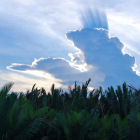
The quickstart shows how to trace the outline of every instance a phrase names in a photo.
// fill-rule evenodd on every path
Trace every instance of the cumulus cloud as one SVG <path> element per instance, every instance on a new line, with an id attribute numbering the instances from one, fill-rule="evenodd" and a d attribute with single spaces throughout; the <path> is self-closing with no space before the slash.
<path id="1" fill-rule="evenodd" d="M 87 28 L 79 31 L 72 32 L 67 34 L 68 38 L 74 41 L 75 45 L 79 47 L 84 53 L 85 57 L 85 60 L 87 64 L 92 65 L 98 68 L 98 70 L 105 74 L 105 78 L 103 84 L 105 87 L 111 85 L 117 85 L 122 83 L 125 81 L 130 84 L 133 84 L 138 87 L 139 85 L 140 79 L 136 74 L 136 73 L 132 71 L 132 68 L 135 62 L 135 61 L 134 57 L 132 57 L 126 54 L 124 55 L 121 51 L 123 47 L 123 45 L 119 40 L 118 38 L 109 38 L 108 33 L 108 31 L 103 29 L 93 29 Z"/>
<path id="2" fill-rule="evenodd" d="M 121 50 L 125 47 L 123 45 L 117 37 L 110 37 L 109 34 L 109 30 L 107 30 L 108 25 L 107 22 L 100 22 L 103 21 L 107 21 L 105 20 L 100 20 L 102 19 L 106 19 L 106 17 L 100 17 L 102 16 L 97 17 L 97 19 L 95 15 L 93 19 L 92 15 L 90 20 L 95 19 L 92 22 L 94 23 L 96 20 L 99 21 L 97 25 L 93 24 L 93 26 L 88 26 L 84 29 L 68 33 L 67 37 L 74 42 L 74 45 L 78 47 L 83 53 L 84 51 L 85 60 L 88 65 L 91 65 L 97 67 L 99 71 L 105 74 L 105 78 L 103 83 L 101 84 L 106 87 L 110 85 L 117 85 L 122 83 L 125 81 L 130 84 L 134 84 L 137 88 L 138 87 L 140 86 L 139 81 L 140 83 L 140 79 L 132 69 L 132 66 L 134 70 L 135 60 L 135 58 L 127 54 L 123 54 Z M 86 23 L 88 24 L 86 25 L 92 25 L 90 24 Z M 99 24 L 100 26 L 102 28 L 99 28 Z"/>
<path id="3" fill-rule="evenodd" d="M 107 22 L 102 22 L 101 23 L 102 19 L 106 19 L 106 17 L 98 16 L 91 15 L 91 11 L 89 17 L 90 18 L 91 17 L 86 23 L 84 20 L 84 28 L 80 30 L 74 31 L 67 33 L 67 38 L 73 41 L 74 45 L 81 51 L 84 57 L 83 57 L 80 62 L 80 57 L 78 57 L 78 55 L 71 54 L 71 61 L 66 60 L 62 58 L 44 58 L 36 60 L 30 65 L 22 64 L 12 64 L 11 66 L 7 67 L 12 70 L 24 71 L 31 70 L 39 70 L 50 73 L 51 74 L 55 76 L 56 78 L 61 79 L 63 84 L 70 84 L 74 82 L 75 80 L 80 81 L 86 80 L 89 78 L 91 78 L 93 82 L 91 84 L 92 86 L 96 86 L 100 84 L 105 87 L 112 85 L 117 86 L 115 85 L 122 84 L 125 80 L 128 84 L 132 84 L 137 87 L 138 87 L 140 82 L 140 79 L 132 69 L 135 63 L 135 58 L 123 53 L 122 54 L 123 45 L 118 38 L 114 37 L 110 38 L 107 26 L 108 28 Z M 82 65 L 84 66 L 85 63 L 87 69 L 85 71 L 81 72 L 76 66 L 77 65 L 81 66 Z M 90 22 L 90 24 L 88 24 L 88 21 Z M 93 23 L 96 22 L 96 24 Z M 105 21 L 107 20 L 102 20 Z M 95 26 L 90 26 L 93 25 Z"/>

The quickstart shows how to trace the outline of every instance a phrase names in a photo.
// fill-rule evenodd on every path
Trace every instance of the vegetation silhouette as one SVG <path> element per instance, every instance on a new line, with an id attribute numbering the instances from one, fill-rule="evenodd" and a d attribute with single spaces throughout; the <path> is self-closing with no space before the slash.
<path id="1" fill-rule="evenodd" d="M 140 90 L 138 90 L 133 87 L 129 86 L 124 82 L 122 86 L 118 86 L 117 89 L 110 87 L 106 90 L 104 90 L 100 87 L 91 91 L 88 90 L 88 86 L 90 82 L 90 78 L 86 83 L 81 86 L 75 83 L 73 87 L 69 87 L 67 92 L 60 89 L 56 89 L 53 84 L 49 93 L 44 88 L 38 89 L 35 84 L 32 89 L 26 93 L 17 93 L 13 92 L 9 93 L 13 83 L 10 83 L 1 88 L 0 93 L 0 139 L 3 140 L 113 140 L 140 140 Z"/>

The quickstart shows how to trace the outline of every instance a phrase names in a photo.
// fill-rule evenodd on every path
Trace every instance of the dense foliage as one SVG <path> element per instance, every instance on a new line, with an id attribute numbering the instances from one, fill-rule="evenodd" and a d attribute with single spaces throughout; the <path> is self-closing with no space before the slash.
<path id="1" fill-rule="evenodd" d="M 51 91 L 47 93 L 43 88 L 41 89 L 36 88 L 35 84 L 30 92 L 28 90 L 26 94 L 22 93 L 8 93 L 12 86 L 11 83 L 4 86 L 0 91 L 0 140 L 139 140 L 140 138 L 140 90 L 130 87 L 125 83 L 121 86 L 119 86 L 115 89 L 111 87 L 104 91 L 101 87 L 92 91 L 88 91 L 88 87 L 90 80 L 81 86 L 80 86 L 75 83 L 74 87 L 69 87 L 67 92 L 60 89 L 55 89 L 54 85 L 52 85 Z"/>

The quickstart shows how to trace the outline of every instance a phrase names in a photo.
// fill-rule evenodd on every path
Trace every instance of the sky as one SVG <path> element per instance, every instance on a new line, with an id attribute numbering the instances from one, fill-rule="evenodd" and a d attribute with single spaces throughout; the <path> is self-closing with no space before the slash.
<path id="1" fill-rule="evenodd" d="M 53 83 L 55 83 L 56 87 L 65 87 L 72 84 L 76 81 L 82 83 L 91 78 L 90 86 L 95 87 L 102 86 L 106 88 L 111 85 L 115 86 L 121 84 L 125 81 L 129 84 L 140 88 L 140 42 L 139 38 L 140 34 L 140 17 L 139 13 L 140 11 L 139 7 L 140 1 L 138 0 L 69 0 L 42 0 L 38 1 L 32 0 L 3 0 L 5 1 L 0 0 L 0 58 L 0 87 L 11 81 L 15 83 L 12 90 L 17 91 L 25 91 L 31 88 L 34 83 L 36 83 L 38 87 L 44 87 L 48 90 Z"/>

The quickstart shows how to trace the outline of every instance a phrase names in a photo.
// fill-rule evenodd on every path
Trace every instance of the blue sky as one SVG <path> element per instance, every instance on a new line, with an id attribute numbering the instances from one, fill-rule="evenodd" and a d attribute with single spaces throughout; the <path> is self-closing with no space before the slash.
<path id="1" fill-rule="evenodd" d="M 67 84 L 71 84 L 76 80 L 80 82 L 85 81 L 89 78 L 93 79 L 90 86 L 94 87 L 101 85 L 105 87 L 109 85 L 115 85 L 120 84 L 124 81 L 137 87 L 140 87 L 139 83 L 140 79 L 138 75 L 140 75 L 140 43 L 139 39 L 140 33 L 140 17 L 139 13 L 140 11 L 139 7 L 140 2 L 137 0 L 130 1 L 114 0 L 106 0 L 102 1 L 98 0 L 60 0 L 62 1 L 54 0 L 42 0 L 38 1 L 32 0 L 12 0 L 10 1 L 6 0 L 4 1 L 0 1 L 0 55 L 0 87 L 5 83 L 12 81 L 15 83 L 13 90 L 19 91 L 29 89 L 35 82 L 40 87 L 44 87 L 49 88 L 52 83 L 55 83 L 57 87 L 66 86 Z"/>

